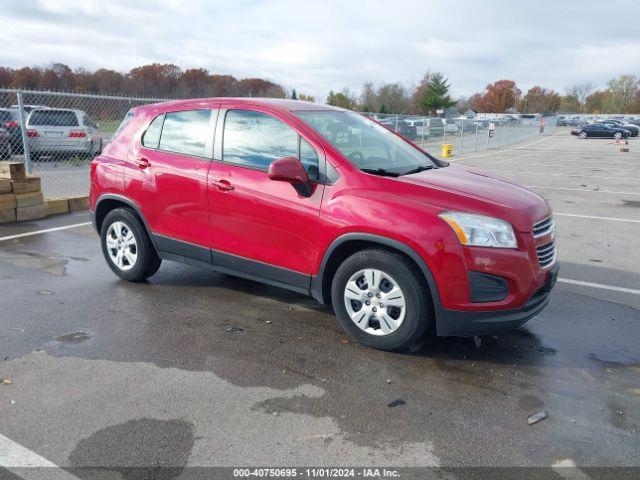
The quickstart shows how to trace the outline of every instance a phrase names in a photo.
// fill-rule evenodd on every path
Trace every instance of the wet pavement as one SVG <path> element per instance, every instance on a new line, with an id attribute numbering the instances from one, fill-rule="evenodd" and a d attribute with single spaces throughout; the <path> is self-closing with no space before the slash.
<path id="1" fill-rule="evenodd" d="M 367 349 L 347 338 L 328 309 L 299 294 L 167 261 L 148 283 L 131 284 L 118 280 L 105 265 L 93 227 L 85 226 L 0 242 L 0 376 L 12 382 L 0 387 L 0 434 L 56 464 L 64 467 L 162 465 L 176 467 L 176 477 L 184 466 L 312 465 L 463 466 L 550 466 L 562 461 L 580 466 L 640 466 L 640 298 L 638 294 L 559 282 L 547 309 L 521 329 L 494 337 L 482 337 L 478 347 L 472 338 L 429 339 L 413 353 L 390 353 Z M 629 246 L 638 246 L 639 224 L 560 216 L 561 278 L 639 289 L 640 267 Z M 606 143 L 580 142 L 578 151 L 561 136 L 523 149 L 496 153 L 490 161 L 544 162 L 552 152 L 563 151 L 565 156 L 600 158 L 608 153 Z M 554 190 L 549 199 L 557 212 L 592 214 L 605 196 Z M 13 227 L 0 226 L 0 237 L 86 221 L 87 214 L 76 214 Z M 621 210 L 608 212 L 610 217 L 633 219 L 639 210 L 630 197 L 605 197 Z M 530 426 L 527 417 L 543 410 L 548 417 Z M 640 185 L 637 169 L 623 181 Z M 637 152 L 623 158 L 640 164 Z M 585 204 L 574 207 L 571 203 L 583 195 Z M 466 161 L 481 166 L 481 158 Z"/>

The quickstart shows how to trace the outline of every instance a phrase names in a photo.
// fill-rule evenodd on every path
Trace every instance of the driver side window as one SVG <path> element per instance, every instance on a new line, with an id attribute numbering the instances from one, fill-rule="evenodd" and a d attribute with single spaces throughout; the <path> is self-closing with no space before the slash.
<path id="1" fill-rule="evenodd" d="M 292 157 L 300 159 L 306 170 L 311 180 L 317 181 L 319 176 L 319 162 L 317 153 L 313 147 L 284 122 L 270 115 L 259 112 L 246 110 L 229 110 L 226 114 L 224 126 L 222 154 L 222 161 L 266 171 L 273 160 L 285 157 Z"/>

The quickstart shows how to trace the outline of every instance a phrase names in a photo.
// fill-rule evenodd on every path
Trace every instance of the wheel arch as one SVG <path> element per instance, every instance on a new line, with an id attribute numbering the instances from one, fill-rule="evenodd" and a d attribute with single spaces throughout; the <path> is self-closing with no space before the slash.
<path id="1" fill-rule="evenodd" d="M 123 196 L 114 194 L 107 194 L 100 196 L 96 203 L 95 210 L 93 213 L 93 224 L 99 234 L 102 227 L 102 223 L 109 212 L 117 208 L 127 208 L 132 211 L 137 216 L 144 228 L 153 246 L 157 252 L 157 247 L 154 240 L 154 237 L 140 209 L 136 203 L 129 199 Z"/>
<path id="2" fill-rule="evenodd" d="M 436 282 L 430 269 L 420 255 L 411 247 L 397 240 L 373 234 L 361 233 L 349 233 L 341 236 L 334 241 L 325 252 L 317 275 L 313 276 L 311 282 L 311 295 L 321 303 L 329 303 L 331 295 L 331 284 L 338 267 L 344 259 L 356 252 L 368 248 L 380 248 L 400 253 L 413 262 L 422 274 L 427 285 L 436 313 L 440 308 L 440 298 Z"/>

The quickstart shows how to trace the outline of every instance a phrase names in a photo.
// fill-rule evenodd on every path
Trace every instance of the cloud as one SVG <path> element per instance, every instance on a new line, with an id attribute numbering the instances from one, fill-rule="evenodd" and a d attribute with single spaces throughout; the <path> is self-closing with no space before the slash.
<path id="1" fill-rule="evenodd" d="M 358 90 L 365 81 L 416 83 L 427 70 L 441 71 L 450 79 L 454 95 L 468 95 L 501 78 L 513 78 L 523 90 L 537 84 L 562 91 L 572 84 L 588 81 L 601 85 L 621 73 L 640 73 L 640 11 L 625 0 L 610 0 L 604 10 L 601 3 L 570 0 L 529 2 L 458 0 L 454 3 L 417 0 L 394 2 L 375 0 L 325 0 L 317 2 L 299 0 L 239 1 L 115 0 L 108 2 L 93 0 L 0 0 L 1 41 L 0 66 L 43 65 L 57 60 L 75 67 L 93 68 L 106 67 L 123 71 L 150 62 L 172 62 L 184 68 L 203 67 L 215 73 L 228 73 L 241 77 L 264 77 L 299 91 L 324 97 L 329 90 L 347 87 Z"/>

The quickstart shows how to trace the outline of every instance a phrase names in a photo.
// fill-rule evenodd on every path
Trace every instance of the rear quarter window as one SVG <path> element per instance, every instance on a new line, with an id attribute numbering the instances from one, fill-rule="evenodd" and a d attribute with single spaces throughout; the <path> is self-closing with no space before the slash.
<path id="1" fill-rule="evenodd" d="M 118 137 L 120 134 L 124 129 L 130 122 L 134 117 L 134 112 L 132 111 L 128 111 L 125 115 L 123 119 L 118 126 L 114 132 L 112 136 L 112 140 Z"/>

